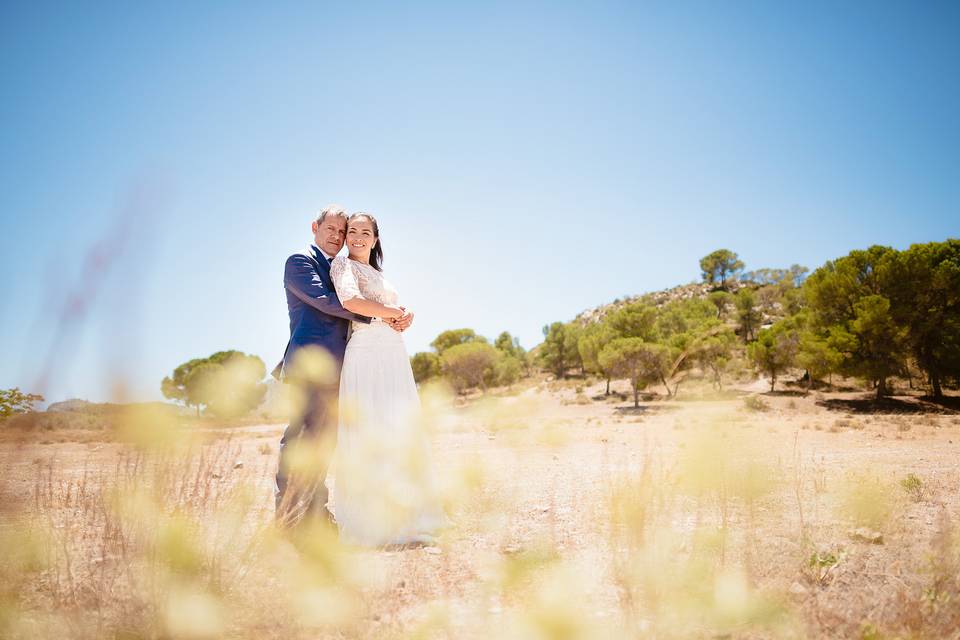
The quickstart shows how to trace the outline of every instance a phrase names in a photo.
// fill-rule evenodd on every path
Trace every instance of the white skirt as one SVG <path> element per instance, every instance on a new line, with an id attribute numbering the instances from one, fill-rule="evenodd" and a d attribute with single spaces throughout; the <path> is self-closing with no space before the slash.
<path id="1" fill-rule="evenodd" d="M 382 322 L 375 321 L 368 325 L 357 326 L 347 345 L 340 382 L 339 405 L 339 420 L 333 503 L 341 539 L 347 543 L 373 547 L 391 544 L 405 544 L 436 533 L 446 521 L 436 490 L 428 444 L 423 425 L 419 398 L 407 352 L 401 335 Z"/>

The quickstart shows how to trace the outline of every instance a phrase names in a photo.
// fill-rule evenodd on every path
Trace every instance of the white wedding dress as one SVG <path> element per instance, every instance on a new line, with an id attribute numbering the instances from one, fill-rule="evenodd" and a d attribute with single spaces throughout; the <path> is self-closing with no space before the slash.
<path id="1" fill-rule="evenodd" d="M 354 323 L 346 349 L 340 382 L 338 439 L 332 498 L 341 539 L 347 543 L 373 547 L 423 541 L 435 534 L 447 522 L 436 491 L 426 434 L 422 422 L 420 402 L 409 359 L 401 334 L 379 319 L 373 319 L 370 324 Z M 381 273 L 369 265 L 341 256 L 332 260 L 330 274 L 340 301 L 360 297 L 386 305 L 397 305 L 398 294 Z"/>

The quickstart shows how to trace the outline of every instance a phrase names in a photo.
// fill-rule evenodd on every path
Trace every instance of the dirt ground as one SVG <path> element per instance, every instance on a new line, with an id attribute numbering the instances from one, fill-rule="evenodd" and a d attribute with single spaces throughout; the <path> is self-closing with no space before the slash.
<path id="1" fill-rule="evenodd" d="M 437 547 L 348 552 L 341 557 L 354 577 L 348 607 L 332 596 L 311 601 L 327 613 L 312 622 L 282 609 L 291 588 L 283 566 L 302 566 L 302 551 L 282 542 L 261 560 L 226 563 L 229 587 L 215 592 L 222 615 L 212 627 L 179 627 L 159 614 L 110 610 L 113 602 L 125 601 L 134 582 L 122 577 L 103 578 L 115 554 L 107 545 L 108 529 L 90 507 L 131 465 L 130 446 L 114 442 L 0 444 L 2 514 L 7 528 L 32 520 L 51 530 L 55 545 L 71 546 L 72 578 L 50 565 L 33 573 L 13 597 L 14 635 L 90 637 L 138 637 L 699 637 L 958 637 L 957 622 L 955 525 L 960 521 L 960 413 L 903 396 L 876 408 L 863 392 L 758 394 L 766 408 L 749 409 L 742 398 L 760 389 L 746 387 L 718 396 L 682 392 L 679 399 L 650 398 L 637 408 L 624 396 L 604 397 L 602 384 L 542 382 L 516 393 L 437 404 L 432 410 L 434 460 L 447 491 L 451 526 Z M 215 438 L 192 451 L 207 478 L 182 500 L 227 495 L 220 487 L 250 486 L 252 492 L 243 509 L 244 537 L 271 522 L 273 477 L 281 424 L 215 430 Z M 212 498 L 210 513 L 230 503 Z M 95 625 L 89 617 L 93 604 L 99 609 Z"/>

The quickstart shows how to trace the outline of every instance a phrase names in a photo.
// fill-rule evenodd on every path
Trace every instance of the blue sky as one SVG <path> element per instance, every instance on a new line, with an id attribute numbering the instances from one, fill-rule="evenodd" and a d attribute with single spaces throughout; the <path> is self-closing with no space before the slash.
<path id="1" fill-rule="evenodd" d="M 491 337 L 507 328 L 528 348 L 540 341 L 542 325 L 623 295 L 663 288 L 698 278 L 698 259 L 715 248 L 731 248 L 752 268 L 820 263 L 874 243 L 899 246 L 960 236 L 960 4 L 947 2 L 783 3 L 236 3 L 57 3 L 5 2 L 0 9 L 0 70 L 5 94 L 0 104 L 0 386 L 40 390 L 52 401 L 76 396 L 103 401 L 125 388 L 125 398 L 158 398 L 160 378 L 189 358 L 231 348 L 258 354 L 271 366 L 283 351 L 288 329 L 281 281 L 285 256 L 309 243 L 310 216 L 330 201 L 374 213 L 380 220 L 386 271 L 418 318 L 406 337 L 409 351 L 423 350 L 442 329 L 467 326 Z"/>

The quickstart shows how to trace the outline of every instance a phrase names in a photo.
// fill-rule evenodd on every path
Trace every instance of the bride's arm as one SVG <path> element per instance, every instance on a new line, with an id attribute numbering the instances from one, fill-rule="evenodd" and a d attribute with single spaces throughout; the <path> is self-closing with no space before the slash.
<path id="1" fill-rule="evenodd" d="M 359 296 L 346 300 L 341 300 L 341 303 L 344 308 L 356 314 L 384 319 L 393 319 L 400 318 L 404 313 L 403 308 L 393 305 L 384 305 Z"/>

